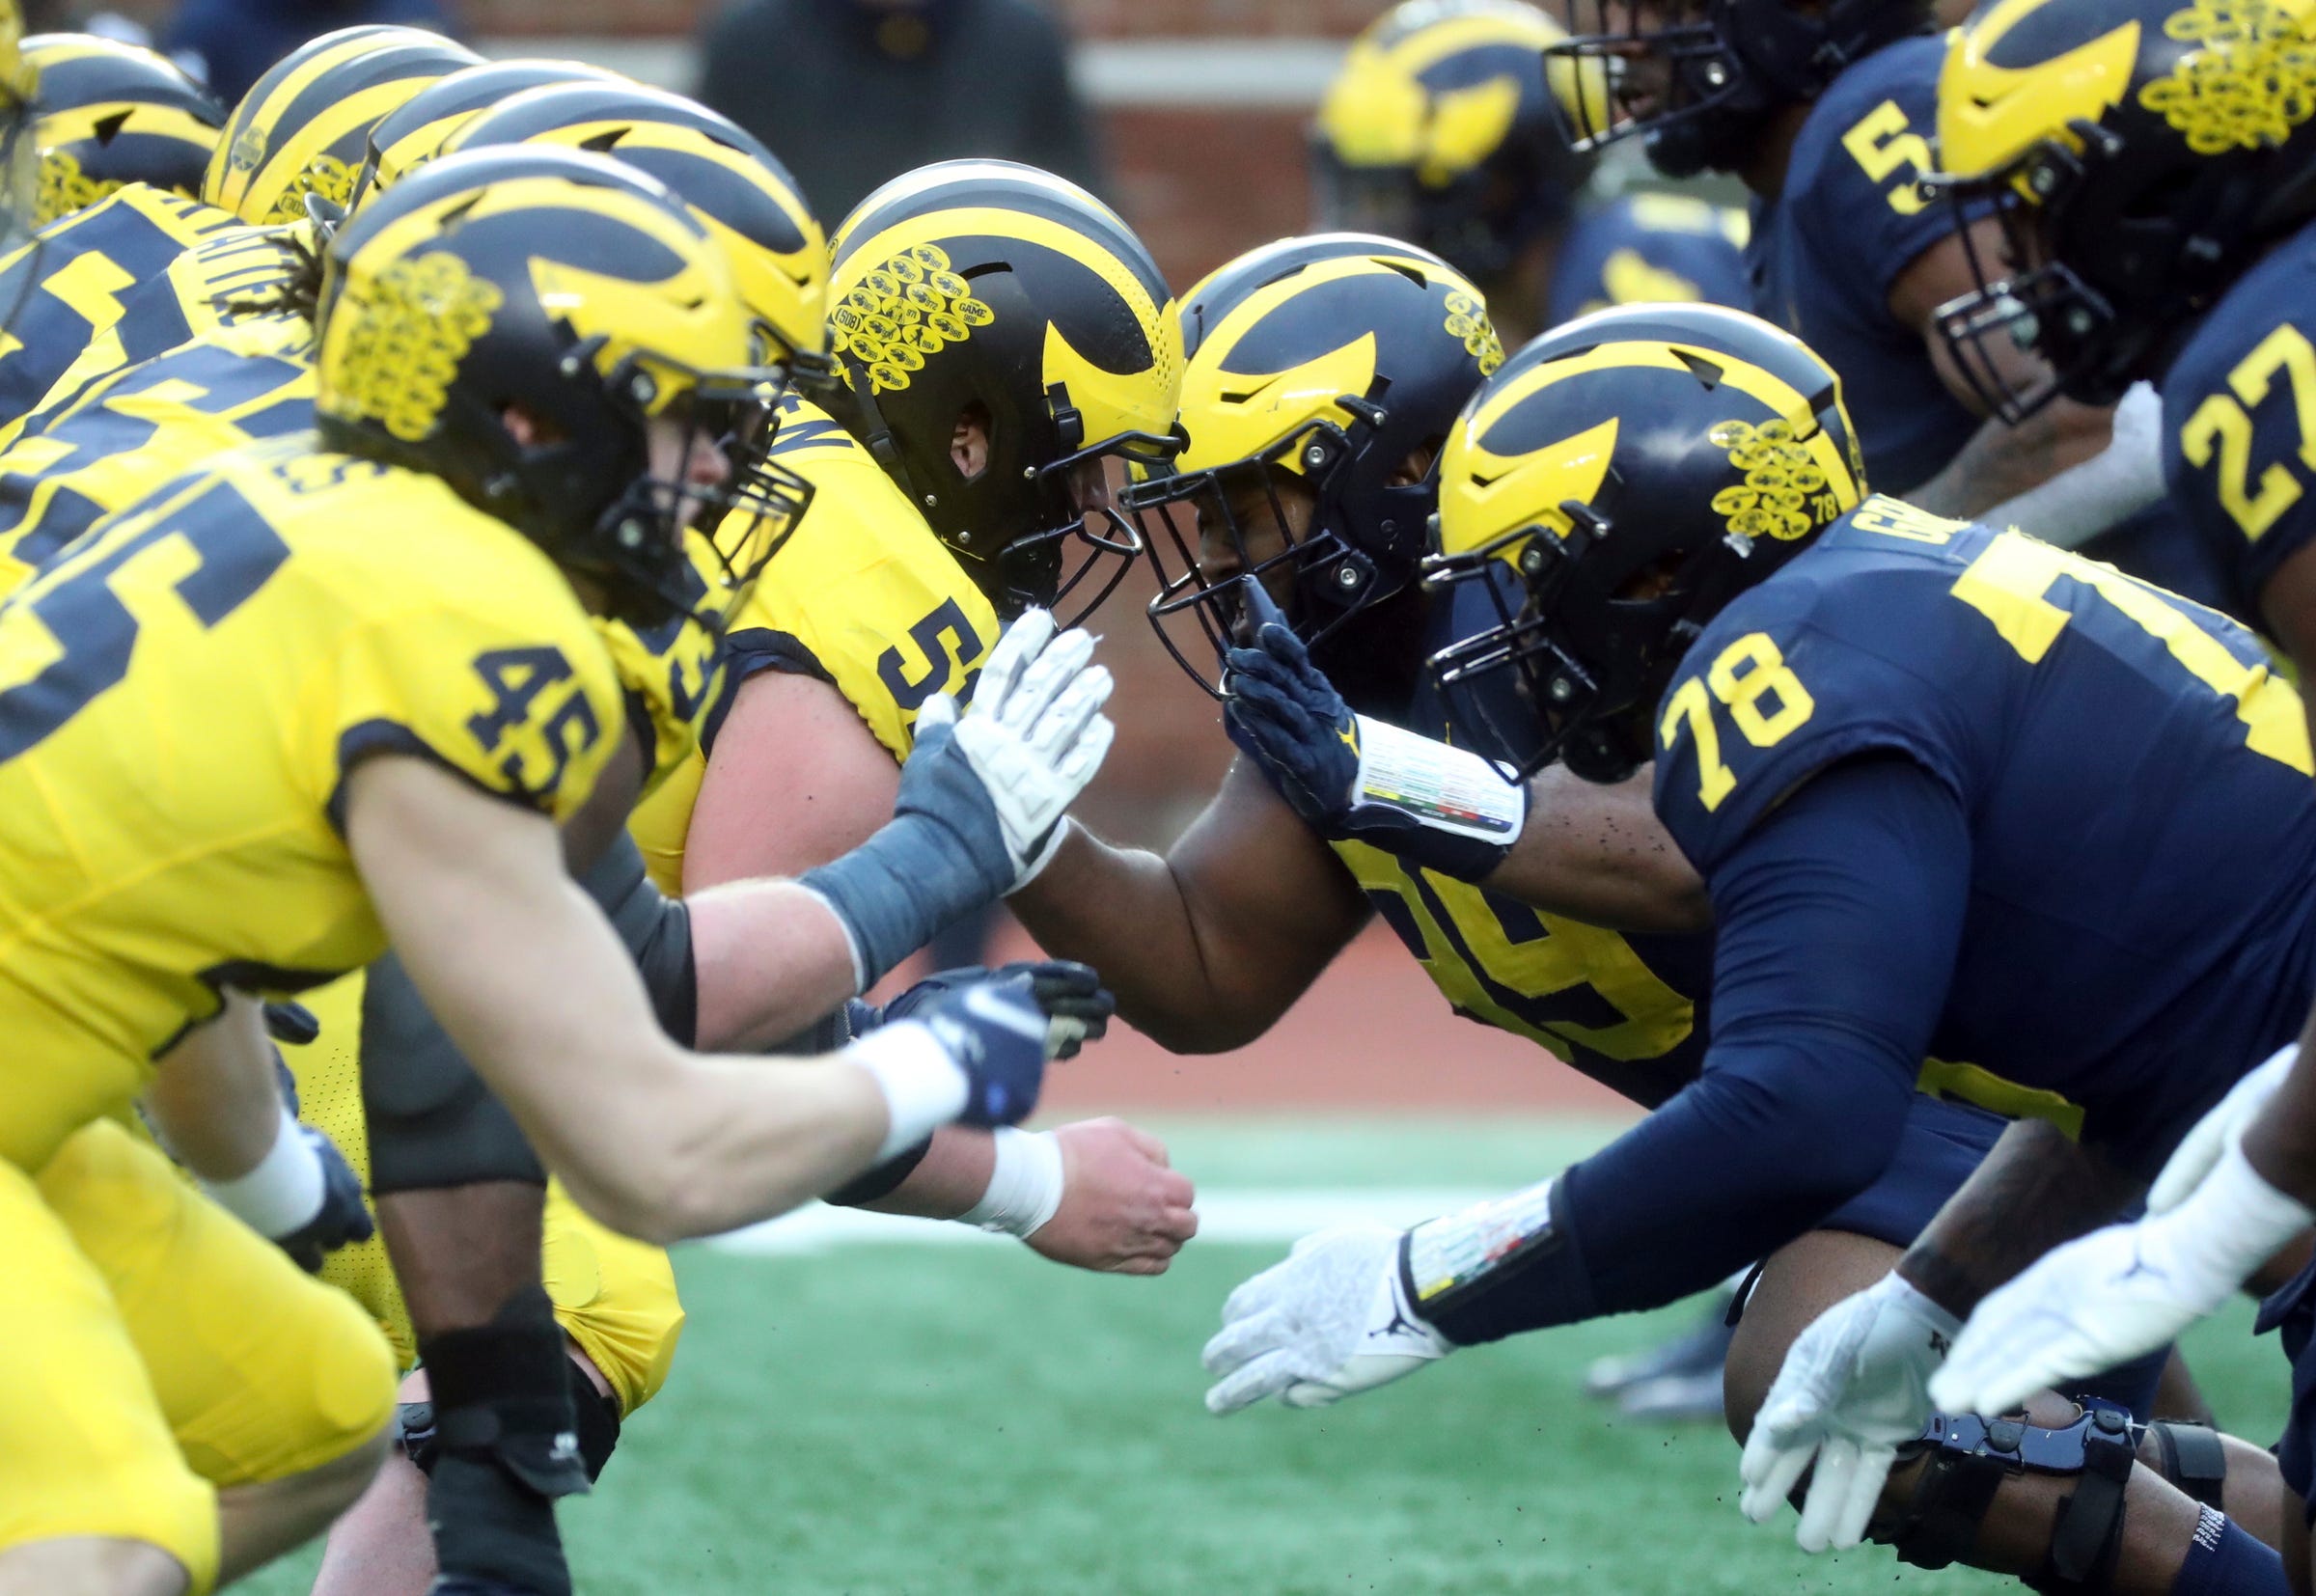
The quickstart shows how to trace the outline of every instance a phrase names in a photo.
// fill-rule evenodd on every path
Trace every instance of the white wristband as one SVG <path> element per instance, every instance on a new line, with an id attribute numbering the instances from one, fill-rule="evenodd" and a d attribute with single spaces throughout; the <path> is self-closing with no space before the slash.
<path id="1" fill-rule="evenodd" d="M 880 1165 L 918 1143 L 958 1114 L 967 1103 L 968 1082 L 965 1073 L 925 1025 L 916 1021 L 901 1021 L 882 1027 L 847 1046 L 841 1057 L 871 1074 L 884 1097 L 890 1124 L 873 1161 Z"/>
<path id="2" fill-rule="evenodd" d="M 326 1192 L 319 1154 L 283 1104 L 275 1141 L 259 1165 L 241 1176 L 222 1182 L 201 1182 L 206 1195 L 269 1240 L 289 1235 L 312 1221 L 320 1211 Z"/>
<path id="3" fill-rule="evenodd" d="M 2238 1142 L 2231 1141 L 2204 1179 L 2175 1209 L 2142 1222 L 2142 1240 L 2158 1237 L 2162 1264 L 2201 1288 L 2198 1297 L 2216 1308 L 2266 1259 L 2311 1222 L 2310 1208 L 2274 1187 L 2250 1164 Z"/>
<path id="4" fill-rule="evenodd" d="M 980 1199 L 959 1217 L 957 1222 L 1024 1238 L 1031 1236 L 1054 1217 L 1063 1197 L 1065 1187 L 1062 1153 L 1053 1133 L 1032 1133 L 1006 1126 L 994 1132 L 994 1162 L 989 1183 Z"/>
<path id="5" fill-rule="evenodd" d="M 1359 763 L 1352 796 L 1357 804 L 1393 809 L 1431 829 L 1490 843 L 1509 844 L 1519 837 L 1527 815 L 1526 785 L 1513 782 L 1481 756 L 1362 715 L 1357 719 Z"/>

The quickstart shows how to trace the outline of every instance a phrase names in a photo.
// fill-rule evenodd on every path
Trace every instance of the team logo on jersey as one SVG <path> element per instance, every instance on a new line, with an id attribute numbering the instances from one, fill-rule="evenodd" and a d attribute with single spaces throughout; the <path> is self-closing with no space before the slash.
<path id="1" fill-rule="evenodd" d="M 2144 86 L 2139 96 L 2141 105 L 2183 134 L 2192 152 L 2214 156 L 2236 147 L 2249 150 L 2283 144 L 2295 128 L 2316 114 L 2316 42 L 2305 37 L 2294 9 L 2272 0 L 2196 0 L 2192 6 L 2166 18 L 2164 27 L 2166 37 L 2202 46 L 2185 55 L 2170 73 Z"/>
<path id="2" fill-rule="evenodd" d="M 314 194 L 343 209 L 350 204 L 357 172 L 344 161 L 326 153 L 317 155 L 290 180 L 268 213 L 268 222 L 294 223 L 306 219 L 305 195 Z"/>
<path id="3" fill-rule="evenodd" d="M 951 270 L 948 255 L 936 245 L 919 243 L 871 268 L 830 313 L 833 353 L 850 355 L 868 371 L 874 393 L 906 389 L 914 372 L 924 369 L 925 357 L 951 344 L 966 343 L 974 329 L 990 324 L 995 319 L 992 307 L 973 296 L 971 285 Z"/>
<path id="4" fill-rule="evenodd" d="M 87 177 L 77 160 L 67 151 L 51 150 L 42 154 L 36 203 L 35 214 L 42 224 L 94 205 L 123 185 L 118 182 L 105 182 Z"/>
<path id="5" fill-rule="evenodd" d="M 1711 501 L 1711 509 L 1726 518 L 1728 532 L 1749 538 L 1767 537 L 1782 540 L 1800 538 L 1839 512 L 1835 497 L 1827 490 L 1827 477 L 1786 422 L 1775 419 L 1756 426 L 1732 419 L 1713 426 L 1707 435 L 1710 442 L 1727 452 L 1730 466 L 1745 473 L 1744 482 L 1722 489 Z"/>
<path id="6" fill-rule="evenodd" d="M 1482 377 L 1493 374 L 1505 359 L 1503 347 L 1483 305 L 1471 295 L 1458 291 L 1450 291 L 1445 301 L 1448 312 L 1446 330 L 1450 336 L 1459 339 L 1468 352 L 1476 358 Z"/>
<path id="7" fill-rule="evenodd" d="M 350 420 L 375 419 L 395 437 L 411 442 L 423 441 L 433 428 L 460 365 L 473 344 L 486 333 L 505 297 L 499 287 L 474 276 L 464 262 L 448 253 L 437 252 L 395 262 L 367 281 L 350 285 L 335 316 L 352 317 L 345 357 L 339 365 L 348 379 L 332 397 L 332 411 Z"/>

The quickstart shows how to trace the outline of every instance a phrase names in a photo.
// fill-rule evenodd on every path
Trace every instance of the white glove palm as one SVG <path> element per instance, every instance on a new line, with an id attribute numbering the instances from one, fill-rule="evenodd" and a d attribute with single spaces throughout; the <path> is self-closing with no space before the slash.
<path id="1" fill-rule="evenodd" d="M 1224 1327 L 1203 1348 L 1203 1366 L 1219 1379 L 1204 1399 L 1210 1412 L 1225 1416 L 1274 1394 L 1287 1408 L 1317 1408 L 1403 1377 L 1452 1350 L 1452 1346 L 1414 1311 L 1405 1295 L 1400 1269 L 1401 1231 L 1343 1226 L 1299 1240 L 1287 1259 L 1240 1284 L 1223 1307 Z"/>
<path id="2" fill-rule="evenodd" d="M 1101 711 L 1115 685 L 1107 669 L 1090 663 L 1095 640 L 1080 628 L 1057 634 L 1051 614 L 1032 609 L 1007 628 L 982 668 L 972 706 L 960 717 L 954 699 L 942 694 L 925 702 L 918 717 L 919 731 L 954 722 L 954 740 L 982 784 L 997 814 L 1015 874 L 1006 892 L 1017 891 L 1035 876 L 1061 843 L 1062 813 L 1096 774 L 1115 735 L 1115 726 Z"/>
<path id="3" fill-rule="evenodd" d="M 1931 1410 L 1925 1387 L 1960 1325 L 1952 1316 L 1893 1274 L 1827 1309 L 1797 1337 L 1757 1416 L 1742 1458 L 1742 1511 L 1756 1524 L 1772 1518 L 1805 1471 L 1815 1465 L 1796 1540 L 1806 1553 L 1860 1544 L 1900 1445 L 1917 1438 Z"/>

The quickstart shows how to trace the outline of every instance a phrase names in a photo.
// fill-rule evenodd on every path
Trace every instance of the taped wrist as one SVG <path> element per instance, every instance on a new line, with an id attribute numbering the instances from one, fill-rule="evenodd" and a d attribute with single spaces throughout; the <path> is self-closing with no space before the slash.
<path id="1" fill-rule="evenodd" d="M 1527 815 L 1526 787 L 1507 781 L 1482 757 L 1365 716 L 1357 717 L 1359 764 L 1354 785 L 1354 831 L 1420 866 L 1475 884 L 1494 872 L 1520 837 Z"/>
<path id="2" fill-rule="evenodd" d="M 991 1231 L 1027 1239 L 1052 1219 L 1063 1199 L 1065 1185 L 1063 1159 L 1059 1142 L 1051 1133 L 1034 1133 L 1003 1126 L 994 1132 L 992 1174 L 981 1198 L 958 1217 L 958 1222 Z"/>
<path id="3" fill-rule="evenodd" d="M 1402 1249 L 1403 1282 L 1411 1302 L 1448 1340 L 1459 1345 L 1477 1345 L 1524 1331 L 1590 1318 L 1597 1310 L 1580 1248 L 1565 1214 L 1556 1212 L 1557 1178 L 1502 1198 L 1422 1223 L 1410 1231 Z"/>
<path id="4" fill-rule="evenodd" d="M 200 1182 L 202 1189 L 213 1200 L 261 1234 L 272 1240 L 289 1236 L 317 1217 L 327 1197 L 326 1181 L 318 1149 L 305 1137 L 287 1103 L 281 1107 L 275 1138 L 265 1155 L 249 1171 L 230 1180 Z"/>
<path id="5" fill-rule="evenodd" d="M 427 1511 L 443 1574 L 507 1582 L 538 1596 L 568 1596 L 570 1582 L 554 1519 L 553 1499 L 588 1490 L 569 1382 L 569 1362 L 544 1288 L 530 1287 L 520 1292 L 485 1326 L 421 1337 L 419 1350 L 428 1375 L 434 1412 L 436 1458 L 429 1483 Z"/>
<path id="6" fill-rule="evenodd" d="M 1011 884 L 1002 867 L 1006 858 L 1001 838 L 976 848 L 957 829 L 922 811 L 900 813 L 851 852 L 804 873 L 798 881 L 825 900 L 845 928 L 853 948 L 860 989 L 864 991 L 952 922 L 998 898 Z"/>

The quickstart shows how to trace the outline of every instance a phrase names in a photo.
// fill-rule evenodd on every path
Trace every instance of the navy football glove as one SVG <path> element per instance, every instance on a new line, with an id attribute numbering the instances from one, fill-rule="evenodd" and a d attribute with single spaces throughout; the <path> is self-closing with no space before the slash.
<path id="1" fill-rule="evenodd" d="M 1026 975 L 1034 996 L 1049 1015 L 1048 1060 L 1075 1059 L 1086 1040 L 1102 1038 L 1117 1007 L 1113 995 L 1099 985 L 1096 973 L 1085 965 L 1064 961 L 1015 961 L 994 969 L 964 967 L 938 972 L 903 991 L 880 1010 L 874 1010 L 868 1029 L 894 1021 L 922 1016 L 922 1011 L 935 1000 L 970 985 L 1005 981 Z"/>
<path id="2" fill-rule="evenodd" d="M 907 1016 L 926 1026 L 967 1077 L 967 1100 L 955 1122 L 983 1128 L 1017 1123 L 1034 1110 L 1048 1059 L 1071 1055 L 1088 1034 L 1098 1034 L 1116 1004 L 1091 968 L 1057 962 L 1023 966 L 929 994 Z"/>
<path id="3" fill-rule="evenodd" d="M 1526 813 L 1525 789 L 1508 784 L 1478 757 L 1352 712 L 1254 578 L 1244 578 L 1247 609 L 1255 625 L 1254 646 L 1234 647 L 1227 654 L 1225 726 L 1231 740 L 1303 820 L 1325 840 L 1359 840 L 1445 874 L 1475 883 L 1495 871 L 1520 834 Z"/>
<path id="4" fill-rule="evenodd" d="M 367 1240 L 374 1233 L 374 1225 L 365 1202 L 362 1184 L 343 1153 L 324 1133 L 301 1123 L 297 1132 L 307 1140 L 322 1169 L 324 1187 L 321 1205 L 316 1215 L 297 1230 L 272 1239 L 303 1271 L 318 1274 L 329 1252 Z"/>

